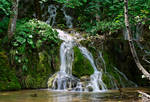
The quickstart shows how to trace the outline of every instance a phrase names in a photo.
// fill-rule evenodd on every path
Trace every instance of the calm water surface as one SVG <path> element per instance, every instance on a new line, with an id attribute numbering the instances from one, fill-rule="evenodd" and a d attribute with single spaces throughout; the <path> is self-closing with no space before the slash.
<path id="1" fill-rule="evenodd" d="M 60 91 L 42 90 L 24 90 L 18 91 L 4 92 L 0 92 L 0 102 L 141 102 L 141 100 L 138 95 L 137 90 L 140 90 L 145 92 L 150 93 L 150 89 L 146 88 L 124 88 L 123 90 L 122 88 L 122 93 L 120 94 L 121 93 L 117 90 L 112 90 L 105 92 L 99 92 L 95 93 L 91 92 L 66 92 Z"/>

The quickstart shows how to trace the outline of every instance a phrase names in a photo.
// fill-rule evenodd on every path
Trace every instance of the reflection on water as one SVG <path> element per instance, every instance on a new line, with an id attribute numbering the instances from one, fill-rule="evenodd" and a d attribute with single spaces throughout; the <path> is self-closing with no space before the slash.
<path id="1" fill-rule="evenodd" d="M 113 90 L 106 92 L 100 92 L 96 93 L 88 92 L 66 92 L 60 91 L 42 90 L 23 90 L 19 91 L 5 92 L 0 92 L 0 102 L 119 102 L 117 101 L 124 102 L 141 102 L 141 100 L 138 96 L 137 90 L 140 90 L 145 92 L 150 93 L 150 89 L 142 88 L 130 89 L 124 88 L 126 89 L 122 89 L 122 93 L 120 94 L 121 93 L 117 90 Z"/>

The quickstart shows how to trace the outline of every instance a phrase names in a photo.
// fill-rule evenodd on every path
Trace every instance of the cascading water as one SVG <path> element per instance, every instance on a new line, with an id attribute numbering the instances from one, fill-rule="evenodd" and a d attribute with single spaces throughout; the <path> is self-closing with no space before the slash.
<path id="1" fill-rule="evenodd" d="M 55 74 L 49 79 L 48 83 L 49 85 L 52 89 L 59 90 L 64 90 L 81 91 L 86 91 L 90 90 L 87 88 L 91 87 L 93 91 L 97 92 L 99 91 L 103 91 L 107 90 L 107 88 L 105 84 L 103 83 L 102 78 L 102 72 L 98 71 L 94 63 L 93 57 L 91 53 L 84 47 L 79 44 L 77 44 L 78 41 L 76 40 L 80 40 L 83 38 L 79 39 L 78 39 L 74 37 L 73 37 L 66 33 L 58 29 L 57 30 L 58 34 L 59 33 L 58 37 L 64 41 L 61 45 L 60 50 L 60 51 L 61 62 L 60 71 Z M 88 84 L 84 85 L 83 84 L 79 79 L 72 76 L 72 65 L 74 58 L 74 54 L 73 47 L 76 46 L 80 49 L 81 52 L 84 56 L 86 58 L 89 60 L 94 70 L 94 75 L 93 73 L 90 77 L 90 82 L 89 80 Z M 51 84 L 49 84 L 49 83 L 53 83 Z"/>
<path id="2" fill-rule="evenodd" d="M 128 40 L 128 34 L 126 30 L 127 29 L 123 29 L 123 32 L 124 40 Z"/>
<path id="3" fill-rule="evenodd" d="M 51 4 L 51 5 L 48 6 L 48 10 L 49 16 L 46 22 L 46 23 L 52 25 L 50 26 L 54 26 L 57 13 L 56 10 L 57 10 L 56 6 Z"/>
<path id="4" fill-rule="evenodd" d="M 102 52 L 99 51 L 99 56 L 103 64 L 104 70 L 106 73 L 106 64 L 104 59 L 102 55 Z"/>
<path id="5" fill-rule="evenodd" d="M 136 42 L 137 46 L 141 49 L 140 50 L 144 52 L 144 54 L 142 60 L 143 60 L 149 64 L 150 64 L 150 61 L 145 57 L 149 57 L 150 55 L 150 51 L 149 51 L 143 48 L 145 47 L 141 44 L 140 43 L 137 39 Z"/>
<path id="6" fill-rule="evenodd" d="M 97 72 L 97 69 L 94 63 L 93 57 L 91 53 L 84 47 L 83 46 L 79 46 L 79 48 L 81 52 L 84 56 L 85 57 L 89 60 L 91 64 L 94 69 L 94 72 Z"/>
<path id="7" fill-rule="evenodd" d="M 41 9 L 44 13 L 41 15 L 44 19 L 44 20 L 46 23 L 52 25 L 50 26 L 54 26 L 56 23 L 57 9 L 60 7 L 57 5 L 52 4 L 47 7 L 49 8 L 44 8 L 44 4 L 41 4 Z M 68 28 L 72 28 L 73 27 L 73 23 L 72 22 L 73 18 L 67 14 L 66 9 L 66 8 L 63 4 L 63 8 L 62 6 L 61 10 L 63 13 L 65 18 L 66 24 L 66 25 Z M 34 17 L 37 15 L 33 14 Z"/>
<path id="8" fill-rule="evenodd" d="M 115 67 L 111 67 L 114 69 L 114 74 L 115 72 L 116 76 L 117 74 L 120 82 L 121 87 L 124 87 L 122 88 L 127 87 L 134 87 L 132 86 L 137 87 L 137 86 L 134 82 L 130 81 L 124 73 L 120 71 Z M 116 84 L 119 84 L 112 80 L 116 80 L 111 74 L 107 72 L 106 68 L 106 64 L 104 59 L 102 55 L 102 52 L 99 52 L 99 57 L 101 61 L 102 64 L 103 62 L 103 67 L 105 70 L 104 74 L 105 74 L 109 77 L 111 85 L 112 85 L 112 89 L 118 89 L 118 85 Z"/>
<path id="9" fill-rule="evenodd" d="M 52 88 L 56 90 L 56 89 L 59 90 L 66 90 L 71 89 L 71 88 L 76 86 L 76 84 L 79 80 L 76 78 L 72 76 L 72 63 L 74 59 L 74 55 L 73 48 L 75 43 L 73 42 L 75 41 L 73 41 L 71 36 L 67 35 L 62 31 L 60 30 L 56 30 L 59 32 L 59 36 L 62 40 L 66 41 L 62 43 L 60 49 L 60 53 L 61 63 L 60 70 L 61 71 L 57 72 L 56 76 L 53 81 Z"/>
<path id="10" fill-rule="evenodd" d="M 100 92 L 108 90 L 105 84 L 102 79 L 103 75 L 104 74 L 110 79 L 108 79 L 111 86 L 111 89 L 118 89 L 118 82 L 115 82 L 116 78 L 108 72 L 107 73 L 106 65 L 105 61 L 102 55 L 102 52 L 99 52 L 99 58 L 101 62 L 100 72 L 97 68 L 97 64 L 96 66 L 92 55 L 85 47 L 84 47 L 79 43 L 78 42 L 83 39 L 81 38 L 76 36 L 72 36 L 65 32 L 58 29 L 56 29 L 59 34 L 59 38 L 64 41 L 61 45 L 60 50 L 60 58 L 61 60 L 60 71 L 56 73 L 51 77 L 49 79 L 48 83 L 48 87 L 54 89 L 54 90 L 77 91 L 81 92 L 86 91 Z M 72 75 L 72 66 L 74 59 L 74 50 L 73 50 L 75 46 L 78 47 L 81 53 L 87 59 L 88 59 L 94 70 L 94 73 L 89 77 L 91 78 L 87 80 L 83 80 L 87 82 L 84 82 L 77 78 Z M 121 72 L 115 67 L 112 67 L 112 73 L 113 73 L 118 76 L 119 82 L 121 86 L 121 87 L 136 86 L 132 81 L 128 80 L 128 78 Z M 104 73 L 102 68 L 104 68 Z"/>
<path id="11" fill-rule="evenodd" d="M 85 47 L 79 46 L 79 48 L 81 52 L 90 62 L 94 70 L 94 75 L 93 73 L 90 77 L 90 79 L 91 83 L 87 86 L 90 86 L 94 89 L 92 90 L 96 92 L 97 91 L 101 91 L 99 90 L 103 91 L 107 90 L 107 88 L 105 84 L 103 83 L 102 78 L 102 72 L 98 71 L 94 63 L 93 56 L 92 55 Z M 101 90 L 100 88 L 101 86 Z"/>
<path id="12" fill-rule="evenodd" d="M 68 15 L 67 14 L 65 8 L 65 6 L 63 6 L 61 10 L 62 10 L 65 17 L 67 27 L 70 28 L 74 27 L 73 26 L 72 21 L 72 17 Z"/>
<path id="13" fill-rule="evenodd" d="M 124 73 L 120 71 L 115 67 L 114 66 L 115 71 L 119 73 L 129 84 L 127 85 L 132 86 L 138 87 L 137 86 L 134 82 L 130 81 Z M 125 88 L 124 83 L 121 83 L 124 88 Z M 121 77 L 120 80 L 120 82 L 122 82 L 124 81 L 121 81 Z"/>

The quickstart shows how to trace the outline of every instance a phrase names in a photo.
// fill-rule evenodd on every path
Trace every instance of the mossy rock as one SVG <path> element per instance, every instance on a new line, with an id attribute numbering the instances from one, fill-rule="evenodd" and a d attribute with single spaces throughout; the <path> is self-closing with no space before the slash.
<path id="1" fill-rule="evenodd" d="M 8 59 L 6 55 L 6 53 L 1 51 L 0 54 L 0 91 L 11 90 L 16 90 L 21 89 L 21 87 L 17 78 L 15 74 L 15 70 L 12 68 L 10 68 L 8 61 Z"/>
<path id="2" fill-rule="evenodd" d="M 88 60 L 81 54 L 80 50 L 76 47 L 74 47 L 74 51 L 75 57 L 74 55 L 73 69 L 73 75 L 79 78 L 83 76 L 89 75 L 88 76 L 94 73 L 93 67 L 91 65 L 89 61 L 90 60 Z"/>

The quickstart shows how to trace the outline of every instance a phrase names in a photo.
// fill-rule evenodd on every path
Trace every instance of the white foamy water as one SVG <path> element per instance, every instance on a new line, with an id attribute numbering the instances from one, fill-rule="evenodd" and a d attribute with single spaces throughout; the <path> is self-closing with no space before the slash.
<path id="1" fill-rule="evenodd" d="M 51 78 L 54 78 L 52 84 L 52 89 L 56 90 L 73 91 L 81 91 L 79 92 L 85 91 L 89 91 L 89 89 L 87 88 L 91 87 L 94 92 L 106 91 L 107 89 L 106 85 L 103 83 L 102 78 L 102 72 L 97 70 L 92 54 L 84 47 L 79 44 L 79 42 L 77 45 L 77 38 L 75 35 L 74 37 L 63 31 L 58 29 L 56 29 L 59 34 L 58 35 L 60 39 L 64 41 L 61 45 L 60 50 L 60 58 L 61 60 L 60 71 L 56 73 L 56 77 L 55 78 L 53 77 Z M 94 70 L 94 75 L 93 73 L 90 77 L 90 81 L 86 84 L 81 83 L 80 80 L 72 75 L 72 66 L 74 59 L 74 53 L 73 49 L 76 45 L 80 50 L 80 51 L 86 59 L 88 59 L 92 66 Z M 79 38 L 78 40 L 80 40 Z"/>

